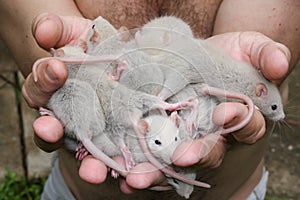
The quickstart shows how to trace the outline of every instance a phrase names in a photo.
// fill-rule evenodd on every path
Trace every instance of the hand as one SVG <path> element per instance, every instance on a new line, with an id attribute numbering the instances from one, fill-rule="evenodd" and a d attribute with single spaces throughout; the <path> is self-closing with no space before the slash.
<path id="1" fill-rule="evenodd" d="M 35 19 L 32 29 L 37 42 L 43 49 L 50 50 L 51 47 L 58 48 L 68 44 L 75 44 L 78 39 L 86 39 L 89 28 L 92 22 L 86 19 L 78 17 L 58 16 L 56 15 L 42 14 Z M 38 82 L 34 81 L 32 73 L 27 76 L 22 88 L 22 93 L 29 106 L 36 108 L 47 105 L 48 100 L 55 91 L 63 85 L 67 77 L 67 70 L 65 64 L 55 59 L 54 59 L 41 63 L 37 68 Z M 59 148 L 62 144 L 62 140 L 64 132 L 62 124 L 55 117 L 49 116 L 42 116 L 35 120 L 33 126 L 35 133 L 35 141 L 38 146 L 45 151 L 50 152 Z M 123 192 L 130 193 L 134 191 L 134 188 L 146 188 L 151 185 L 164 180 L 161 172 L 155 169 L 156 168 L 148 163 L 141 163 L 135 167 L 132 171 L 133 176 L 130 173 L 127 178 L 129 184 L 126 183 L 125 179 L 121 179 L 121 188 Z M 87 182 L 97 184 L 104 182 L 107 175 L 107 167 L 100 161 L 91 156 L 87 156 L 82 160 L 79 172 L 80 177 Z M 134 172 L 142 171 L 146 172 L 140 175 L 150 174 L 148 179 L 142 183 L 132 180 L 133 177 L 140 176 Z M 124 159 L 120 157 L 116 157 L 115 160 L 125 167 Z"/>
<path id="2" fill-rule="evenodd" d="M 252 32 L 233 32 L 216 35 L 207 39 L 209 41 L 223 49 L 227 52 L 233 57 L 238 60 L 244 61 L 249 63 L 261 71 L 266 78 L 271 81 L 278 85 L 286 78 L 289 66 L 289 62 L 291 58 L 291 54 L 288 48 L 284 45 L 276 42 L 272 40 L 266 36 L 258 32 Z"/>
<path id="3" fill-rule="evenodd" d="M 79 17 L 72 17 L 68 16 L 60 17 L 56 15 L 46 14 L 42 14 L 35 19 L 32 27 L 32 31 L 39 45 L 46 50 L 48 50 L 53 47 L 56 48 L 69 44 L 75 44 L 77 40 L 87 38 L 87 32 L 92 22 L 89 20 Z M 29 106 L 36 108 L 46 105 L 48 100 L 55 91 L 63 85 L 66 80 L 68 74 L 65 64 L 55 59 L 40 64 L 37 70 L 38 81 L 36 83 L 33 79 L 32 73 L 27 76 L 22 88 L 22 93 Z M 33 126 L 35 133 L 35 141 L 38 146 L 45 151 L 50 152 L 56 150 L 62 145 L 63 131 L 63 126 L 56 118 L 49 116 L 42 116 L 35 120 Z M 88 156 L 84 159 L 79 172 L 81 177 L 85 180 L 92 183 L 99 183 L 105 180 L 107 170 L 105 165 L 101 162 Z"/>
<path id="4" fill-rule="evenodd" d="M 33 32 L 39 45 L 46 49 L 53 47 L 59 47 L 64 45 L 73 43 L 80 38 L 84 39 L 86 35 L 85 31 L 91 22 L 83 18 L 63 17 L 48 15 L 46 16 L 38 17 L 33 26 Z M 22 91 L 25 98 L 31 107 L 37 107 L 45 105 L 52 93 L 57 89 L 62 86 L 66 79 L 67 75 L 67 71 L 65 65 L 58 61 L 53 59 L 47 63 L 42 63 L 38 71 L 38 82 L 33 81 L 32 75 L 28 76 L 24 84 Z M 221 163 L 225 150 L 224 141 L 223 137 L 209 135 L 201 139 L 194 141 L 190 146 L 188 159 L 174 159 L 174 163 L 183 166 L 191 165 L 197 163 L 209 166 L 217 166 Z M 36 144 L 46 151 L 51 151 L 56 149 L 60 146 L 60 142 L 63 135 L 63 128 L 57 119 L 47 116 L 37 118 L 33 126 L 36 134 Z M 127 176 L 126 181 L 121 180 L 121 188 L 124 193 L 129 193 L 135 190 L 133 188 L 143 189 L 153 185 L 166 183 L 164 177 L 160 171 L 156 170 L 153 166 L 148 163 L 141 163 L 132 169 L 132 173 Z M 91 183 L 100 183 L 104 181 L 106 177 L 106 166 L 101 162 L 88 155 L 82 162 L 79 173 L 83 179 Z M 262 130 L 264 129 L 253 128 L 253 124 L 259 127 L 265 127 L 263 122 L 254 117 L 253 122 L 248 124 L 241 132 L 252 132 L 252 130 Z M 242 119 L 244 112 L 234 113 L 231 117 L 227 118 L 229 122 L 232 118 Z M 204 150 L 211 141 L 218 144 L 213 146 L 209 151 Z M 123 159 L 115 158 L 118 162 L 122 163 Z M 207 152 L 204 156 L 198 152 Z M 77 31 L 77 27 L 81 27 L 81 31 Z"/>

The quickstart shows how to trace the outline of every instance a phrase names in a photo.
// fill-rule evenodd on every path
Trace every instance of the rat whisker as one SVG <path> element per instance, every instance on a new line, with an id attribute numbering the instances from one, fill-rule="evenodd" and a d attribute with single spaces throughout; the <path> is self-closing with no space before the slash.
<path id="1" fill-rule="evenodd" d="M 269 140 L 271 137 L 275 132 L 274 132 L 276 125 L 275 121 L 274 123 L 273 121 L 272 127 L 271 125 Z"/>
<path id="2" fill-rule="evenodd" d="M 281 123 L 291 130 L 294 131 L 296 130 L 291 126 L 296 124 L 293 123 L 295 123 L 299 126 L 300 126 L 300 122 L 298 121 L 291 120 L 287 119 L 288 120 L 282 119 L 284 120 L 278 121 Z"/>

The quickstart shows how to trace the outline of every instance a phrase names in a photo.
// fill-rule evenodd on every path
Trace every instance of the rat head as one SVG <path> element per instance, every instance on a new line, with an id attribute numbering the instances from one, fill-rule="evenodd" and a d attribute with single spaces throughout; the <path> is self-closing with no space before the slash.
<path id="1" fill-rule="evenodd" d="M 144 122 L 139 124 L 141 124 L 144 126 L 143 129 L 146 130 L 146 140 L 149 148 L 152 154 L 157 158 L 162 159 L 164 163 L 170 164 L 171 162 L 171 158 L 176 148 L 182 141 L 182 137 L 178 128 L 174 122 L 170 117 L 165 117 L 158 115 L 153 115 L 155 116 L 150 116 L 142 120 Z"/>
<path id="2" fill-rule="evenodd" d="M 160 53 L 162 49 L 166 48 L 171 42 L 177 40 L 176 35 L 192 38 L 193 34 L 191 29 L 189 25 L 182 20 L 178 18 L 170 16 L 163 17 L 157 18 L 144 25 L 140 30 L 136 32 L 135 36 L 135 40 L 138 46 L 142 48 L 149 48 L 144 50 L 147 53 L 151 55 L 156 55 Z"/>
<path id="3" fill-rule="evenodd" d="M 193 192 L 194 188 L 194 186 L 178 180 L 174 178 L 167 178 L 168 183 L 173 186 L 178 194 L 186 199 L 189 199 L 192 192 Z M 189 173 L 185 172 L 184 175 L 187 179 L 188 178 L 192 180 L 195 180 L 196 178 L 196 173 Z"/>
<path id="4" fill-rule="evenodd" d="M 255 92 L 254 103 L 267 118 L 274 121 L 278 121 L 284 119 L 285 115 L 283 110 L 283 106 L 280 94 L 278 89 L 275 85 L 270 82 L 260 82 L 256 84 Z"/>
<path id="5" fill-rule="evenodd" d="M 138 47 L 142 48 L 144 52 L 150 55 L 157 55 L 161 52 L 162 48 L 164 48 L 169 45 L 171 38 L 170 40 L 170 35 L 169 31 L 164 29 L 158 28 L 144 28 L 136 32 L 135 36 L 135 40 L 138 46 Z"/>
<path id="6" fill-rule="evenodd" d="M 77 45 L 71 46 L 72 45 L 67 45 L 58 49 L 51 48 L 50 51 L 53 57 L 78 57 L 82 55 L 85 55 L 85 48 L 84 46 L 86 45 L 85 42 L 80 40 Z"/>

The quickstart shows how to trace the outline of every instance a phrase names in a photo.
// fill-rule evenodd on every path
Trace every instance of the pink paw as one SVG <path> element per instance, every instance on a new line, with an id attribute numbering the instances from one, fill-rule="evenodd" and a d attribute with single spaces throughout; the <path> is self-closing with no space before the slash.
<path id="1" fill-rule="evenodd" d="M 87 150 L 83 145 L 81 142 L 80 142 L 76 148 L 76 157 L 75 155 L 76 159 L 77 159 L 81 161 L 82 160 L 87 156 L 89 152 Z"/>
<path id="2" fill-rule="evenodd" d="M 43 116 L 54 116 L 54 113 L 51 111 L 45 108 L 41 107 L 40 106 L 39 111 L 40 115 Z"/>
<path id="3" fill-rule="evenodd" d="M 119 174 L 116 170 L 112 169 L 111 170 L 111 176 L 116 179 L 117 178 L 119 177 Z"/>
<path id="4" fill-rule="evenodd" d="M 123 61 L 121 61 L 117 64 L 116 71 L 112 73 L 109 73 L 109 75 L 113 80 L 118 81 L 120 78 L 122 71 L 126 69 L 128 64 L 124 59 Z"/>
<path id="5" fill-rule="evenodd" d="M 127 146 L 126 146 L 122 148 L 121 147 L 121 151 L 125 160 L 126 165 L 126 169 L 129 171 L 136 165 L 135 161 L 133 159 L 132 155 Z"/>

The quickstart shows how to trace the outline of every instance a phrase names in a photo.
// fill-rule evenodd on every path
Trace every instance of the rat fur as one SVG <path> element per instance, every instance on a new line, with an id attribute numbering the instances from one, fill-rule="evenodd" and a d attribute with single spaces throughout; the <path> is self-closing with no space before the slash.
<path id="1" fill-rule="evenodd" d="M 158 60 L 166 65 L 167 70 L 164 70 L 166 78 L 165 83 L 165 87 L 159 95 L 165 100 L 182 89 L 187 85 L 193 83 L 204 83 L 209 86 L 236 92 L 249 96 L 255 104 L 266 117 L 274 121 L 280 120 L 284 118 L 284 113 L 280 95 L 276 86 L 272 83 L 264 78 L 262 74 L 251 65 L 244 62 L 235 60 L 224 52 L 216 47 L 212 44 L 204 40 L 191 37 L 187 34 L 180 34 L 174 31 L 167 26 L 162 29 L 164 31 L 163 35 L 167 40 L 158 41 L 152 37 L 152 31 L 147 31 L 153 22 L 144 25 L 145 31 L 143 27 L 137 37 L 137 44 L 147 52 L 147 47 L 152 46 L 153 40 L 156 45 L 151 54 Z M 155 24 L 166 19 L 157 18 Z"/>

